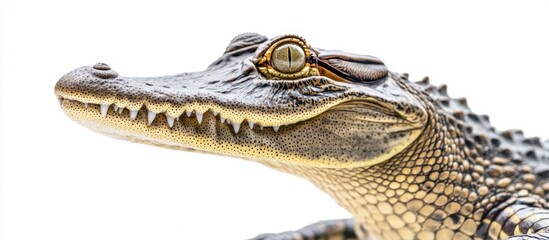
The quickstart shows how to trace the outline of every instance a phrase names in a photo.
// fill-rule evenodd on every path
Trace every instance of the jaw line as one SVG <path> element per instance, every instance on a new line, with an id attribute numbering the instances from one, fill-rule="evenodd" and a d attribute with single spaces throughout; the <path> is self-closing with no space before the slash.
<path id="1" fill-rule="evenodd" d="M 202 124 L 204 118 L 207 114 L 211 115 L 221 123 L 232 127 L 235 134 L 240 131 L 241 127 L 247 127 L 251 129 L 258 128 L 263 131 L 266 128 L 271 128 L 276 133 L 282 126 L 265 126 L 247 121 L 239 122 L 237 123 L 223 117 L 220 113 L 209 110 L 203 112 L 190 110 L 188 111 L 184 111 L 179 117 L 173 117 L 166 113 L 156 113 L 149 110 L 144 106 L 137 110 L 122 107 L 115 104 L 103 104 L 87 103 L 69 99 L 59 98 L 60 104 L 63 110 L 78 109 L 88 112 L 93 112 L 103 118 L 119 115 L 118 116 L 126 117 L 128 121 L 143 121 L 147 126 L 151 126 L 154 122 L 157 125 L 163 124 L 167 127 L 171 129 L 178 124 L 183 124 L 179 121 L 184 118 L 195 119 L 198 125 Z M 144 116 L 145 120 L 138 119 L 138 116 Z M 296 122 L 283 125 L 284 126 L 295 124 Z"/>
<path id="2" fill-rule="evenodd" d="M 207 114 L 211 114 L 220 122 L 231 126 L 236 134 L 238 133 L 241 127 L 246 125 L 252 130 L 256 125 L 261 131 L 265 128 L 272 128 L 274 132 L 277 132 L 281 127 L 296 124 L 319 116 L 325 112 L 341 108 L 352 102 L 357 102 L 357 100 L 352 100 L 345 102 L 339 103 L 318 114 L 315 116 L 302 120 L 293 122 L 288 122 L 282 125 L 264 125 L 252 122 L 245 119 L 241 121 L 235 121 L 225 116 L 225 114 L 217 112 L 209 108 L 205 110 L 184 110 L 180 115 L 174 116 L 167 112 L 159 113 L 147 109 L 146 104 L 144 104 L 139 108 L 126 108 L 123 106 L 119 106 L 116 104 L 100 104 L 85 102 L 58 96 L 59 103 L 64 110 L 67 106 L 63 103 L 74 103 L 89 111 L 97 111 L 97 113 L 103 117 L 116 114 L 121 115 L 126 114 L 126 115 L 130 121 L 134 121 L 139 113 L 143 111 L 146 116 L 145 122 L 149 127 L 158 117 L 163 115 L 164 120 L 163 122 L 171 129 L 182 118 L 189 118 L 194 117 L 199 124 L 201 124 L 206 113 Z M 371 109 L 389 115 L 396 113 L 390 106 L 390 105 L 370 100 L 365 101 L 360 101 Z M 400 115 L 399 117 L 405 121 L 408 121 Z M 375 122 L 379 122 L 373 119 L 367 121 Z M 90 110 L 94 107 L 98 108 L 98 110 Z M 416 125 L 417 123 L 408 122 L 412 125 Z"/>

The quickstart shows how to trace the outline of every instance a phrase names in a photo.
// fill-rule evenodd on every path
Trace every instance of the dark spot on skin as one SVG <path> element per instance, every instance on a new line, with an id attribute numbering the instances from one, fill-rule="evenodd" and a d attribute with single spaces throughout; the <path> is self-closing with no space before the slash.
<path id="1" fill-rule="evenodd" d="M 449 216 L 453 223 L 456 224 L 458 223 L 460 219 L 458 214 L 453 214 Z"/>
<path id="2" fill-rule="evenodd" d="M 432 215 L 432 219 L 439 221 L 442 221 L 444 219 L 444 215 L 443 217 L 442 212 L 435 211 Z"/>
<path id="3" fill-rule="evenodd" d="M 491 141 L 492 145 L 496 146 L 494 147 L 499 147 L 501 143 L 501 142 L 500 140 L 496 138 L 492 138 Z"/>
<path id="4" fill-rule="evenodd" d="M 530 150 L 526 152 L 526 156 L 531 159 L 536 159 L 536 154 L 534 150 Z"/>

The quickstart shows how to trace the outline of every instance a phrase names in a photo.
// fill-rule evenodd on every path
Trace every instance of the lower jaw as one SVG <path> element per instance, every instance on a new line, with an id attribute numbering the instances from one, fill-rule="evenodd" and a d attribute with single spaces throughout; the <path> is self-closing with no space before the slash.
<path id="1" fill-rule="evenodd" d="M 241 139 L 253 139 L 260 135 L 269 136 L 277 132 L 281 133 L 287 129 L 286 125 L 280 128 L 264 127 L 242 123 L 235 129 L 234 124 L 220 121 L 219 117 L 210 112 L 204 113 L 200 118 L 193 113 L 189 116 L 185 115 L 173 120 L 173 124 L 169 124 L 168 117 L 163 114 L 156 114 L 152 120 L 150 114 L 144 107 L 131 116 L 130 109 L 116 109 L 111 106 L 106 110 L 101 111 L 101 105 L 95 104 L 84 104 L 80 102 L 71 100 L 63 100 L 61 104 L 62 108 L 67 115 L 76 122 L 94 131 L 113 138 L 142 143 L 163 147 L 187 151 L 191 150 L 225 155 L 238 156 L 246 158 L 261 158 L 261 156 L 250 156 L 241 154 L 256 146 L 247 143 Z M 239 138 L 241 143 L 235 145 Z"/>
<path id="2" fill-rule="evenodd" d="M 291 146 L 301 146 L 299 140 L 302 136 L 296 128 L 312 134 L 311 138 L 320 138 L 325 132 L 318 132 L 318 122 L 322 122 L 322 119 L 312 119 L 313 122 L 304 122 L 275 129 L 271 127 L 262 128 L 256 125 L 239 124 L 236 130 L 233 124 L 219 121 L 219 117 L 210 112 L 203 113 L 201 120 L 193 114 L 189 116 L 184 115 L 170 124 L 165 114 L 157 114 L 151 119 L 151 114 L 144 107 L 136 112 L 133 120 L 128 109 L 116 110 L 111 106 L 101 111 L 101 106 L 96 104 L 84 104 L 77 101 L 63 100 L 61 104 L 64 111 L 72 119 L 78 123 L 94 131 L 110 137 L 175 149 L 187 151 L 191 149 L 215 154 L 228 155 L 263 162 L 279 162 L 283 164 L 319 167 L 354 167 L 370 165 L 360 161 L 341 162 L 341 155 L 328 154 L 320 155 L 307 149 L 304 153 L 296 149 L 290 150 L 285 146 L 279 144 L 283 137 L 288 143 L 297 144 Z"/>

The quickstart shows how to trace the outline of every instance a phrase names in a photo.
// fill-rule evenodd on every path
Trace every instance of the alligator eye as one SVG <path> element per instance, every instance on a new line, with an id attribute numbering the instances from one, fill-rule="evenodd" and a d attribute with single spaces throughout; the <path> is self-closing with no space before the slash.
<path id="1" fill-rule="evenodd" d="M 296 44 L 292 43 L 287 43 L 289 44 L 284 44 L 277 47 L 273 50 L 271 57 L 271 63 L 275 69 L 281 72 L 286 73 L 294 73 L 299 71 L 305 66 L 306 58 L 304 50 Z"/>
<path id="2" fill-rule="evenodd" d="M 311 50 L 309 45 L 300 37 L 293 35 L 287 35 L 272 39 L 267 45 L 264 45 L 256 55 L 253 61 L 254 61 L 258 69 L 266 78 L 276 80 L 291 80 L 319 75 L 316 58 L 316 53 Z"/>

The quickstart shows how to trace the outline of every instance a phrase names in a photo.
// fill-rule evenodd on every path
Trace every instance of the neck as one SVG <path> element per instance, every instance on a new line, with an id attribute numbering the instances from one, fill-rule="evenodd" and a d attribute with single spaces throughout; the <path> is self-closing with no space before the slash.
<path id="1" fill-rule="evenodd" d="M 309 180 L 332 196 L 341 206 L 351 212 L 357 224 L 357 231 L 364 239 L 367 235 L 379 239 L 395 239 L 424 238 L 429 239 L 432 235 L 438 239 L 456 234 L 461 234 L 465 237 L 474 234 L 479 218 L 473 216 L 474 207 L 471 203 L 478 199 L 476 193 L 470 192 L 468 187 L 474 179 L 474 175 L 464 172 L 462 165 L 471 162 L 463 151 L 458 147 L 462 138 L 456 128 L 437 115 L 432 117 L 430 125 L 425 130 L 420 139 L 405 151 L 382 163 L 365 168 L 343 169 L 313 168 L 307 167 L 285 167 L 269 165 L 287 172 L 304 177 Z M 465 232 L 457 232 L 457 228 L 465 224 L 473 227 L 462 228 L 471 230 Z"/>

